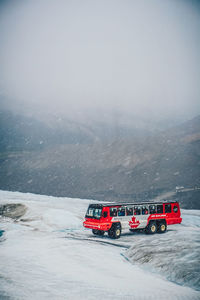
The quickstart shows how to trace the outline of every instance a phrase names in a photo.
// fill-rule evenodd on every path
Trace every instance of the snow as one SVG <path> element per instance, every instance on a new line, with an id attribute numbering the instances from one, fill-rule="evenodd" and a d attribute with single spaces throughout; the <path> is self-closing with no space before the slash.
<path id="1" fill-rule="evenodd" d="M 92 235 L 91 230 L 87 230 L 82 227 L 82 222 L 90 200 L 60 198 L 14 192 L 0 191 L 0 204 L 11 203 L 24 203 L 28 208 L 27 212 L 18 222 L 10 219 L 0 218 L 0 230 L 5 230 L 0 239 L 0 299 L 39 299 L 111 299 L 200 299 L 200 293 L 197 289 L 197 283 L 194 279 L 193 272 L 198 280 L 198 272 L 197 268 L 199 243 L 199 225 L 200 211 L 183 211 L 183 225 L 173 225 L 167 233 L 160 235 L 148 236 L 144 234 L 123 234 L 119 240 L 112 240 L 107 237 L 96 237 Z M 186 267 L 190 276 L 185 275 L 187 282 L 178 279 L 177 274 Z M 168 269 L 169 262 L 173 261 L 174 269 Z M 155 253 L 149 257 L 149 249 L 153 248 Z M 194 262 L 190 270 L 186 265 L 192 261 Z"/>
<path id="2" fill-rule="evenodd" d="M 184 209 L 182 212 L 183 221 L 181 225 L 176 225 L 170 226 L 168 232 L 165 234 L 159 235 L 158 239 L 155 239 L 154 236 L 149 236 L 139 235 L 135 242 L 134 246 L 131 246 L 126 253 L 127 259 L 133 263 L 141 265 L 148 270 L 152 270 L 161 274 L 165 274 L 166 278 L 179 284 L 192 287 L 196 289 L 200 289 L 200 271 L 198 262 L 200 255 L 200 213 L 198 216 L 197 212 L 193 214 L 189 214 Z"/>

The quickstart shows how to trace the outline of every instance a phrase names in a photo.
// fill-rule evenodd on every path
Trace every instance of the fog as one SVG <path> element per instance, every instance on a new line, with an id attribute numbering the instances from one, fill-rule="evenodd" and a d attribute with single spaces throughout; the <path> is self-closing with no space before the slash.
<path id="1" fill-rule="evenodd" d="M 0 1 L 0 98 L 2 107 L 25 112 L 41 112 L 56 113 L 71 116 L 87 112 L 93 112 L 98 115 L 99 111 L 129 113 L 136 114 L 140 116 L 151 115 L 155 117 L 178 116 L 192 117 L 200 113 L 200 67 L 199 63 L 200 43 L 200 1 L 154 0 L 150 1 L 88 0 L 57 0 L 26 0 L 11 1 Z"/>

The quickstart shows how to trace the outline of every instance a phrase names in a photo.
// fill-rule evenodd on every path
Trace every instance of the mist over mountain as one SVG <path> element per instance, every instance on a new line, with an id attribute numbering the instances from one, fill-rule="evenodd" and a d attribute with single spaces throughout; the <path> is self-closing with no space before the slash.
<path id="1" fill-rule="evenodd" d="M 200 115 L 174 127 L 166 126 L 165 130 L 157 129 L 154 123 L 145 126 L 144 120 L 135 127 L 135 121 L 118 124 L 109 124 L 105 122 L 92 122 L 91 119 L 82 123 L 59 118 L 41 122 L 33 118 L 27 117 L 7 111 L 1 111 L 0 142 L 0 189 L 44 194 L 58 196 L 65 196 L 114 201 L 139 201 L 150 200 L 156 197 L 174 197 L 181 201 L 182 207 L 199 208 L 200 166 Z M 177 187 L 182 187 L 186 190 L 176 192 Z"/>
<path id="2" fill-rule="evenodd" d="M 1 99 L 5 107 L 10 108 L 19 113 L 24 112 L 32 112 L 34 116 L 40 111 L 63 115 L 76 120 L 89 111 L 98 115 L 108 110 L 127 114 L 131 113 L 141 118 L 151 116 L 153 120 L 168 118 L 172 116 L 186 116 L 191 118 L 200 113 L 199 94 L 199 85 L 200 72 L 199 64 L 200 42 L 199 30 L 200 26 L 200 1 L 157 0 L 153 1 L 126 1 L 114 0 L 106 1 L 88 0 L 82 1 L 60 0 L 58 5 L 54 0 L 20 1 L 0 1 L 0 94 L 6 99 Z"/>

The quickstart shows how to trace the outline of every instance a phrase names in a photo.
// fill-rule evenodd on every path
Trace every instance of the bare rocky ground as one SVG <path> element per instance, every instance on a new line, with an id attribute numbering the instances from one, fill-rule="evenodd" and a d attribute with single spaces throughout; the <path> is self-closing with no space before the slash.
<path id="1" fill-rule="evenodd" d="M 17 203 L 9 204 L 11 203 L 7 204 L 0 205 L 0 215 L 1 217 L 5 217 L 15 219 L 15 220 L 20 218 L 26 213 L 27 209 L 27 207 L 23 204 Z"/>

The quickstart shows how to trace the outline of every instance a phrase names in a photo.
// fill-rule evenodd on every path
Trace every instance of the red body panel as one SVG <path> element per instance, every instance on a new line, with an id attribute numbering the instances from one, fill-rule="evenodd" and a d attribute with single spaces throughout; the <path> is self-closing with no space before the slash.
<path id="1" fill-rule="evenodd" d="M 102 222 L 98 221 L 100 222 L 94 222 L 97 220 L 91 219 L 86 219 L 83 223 L 83 225 L 85 228 L 94 229 L 106 231 L 110 229 L 112 225 L 112 224 L 111 220 L 110 222 L 104 222 L 100 221 Z"/>
<path id="2" fill-rule="evenodd" d="M 82 225 L 86 228 L 104 231 L 108 231 L 111 227 L 113 223 L 120 222 L 123 226 L 123 223 L 127 223 L 127 227 L 130 229 L 134 229 L 145 228 L 148 226 L 149 222 L 153 220 L 156 221 L 161 221 L 165 220 L 166 224 L 169 225 L 176 224 L 180 224 L 182 220 L 180 211 L 179 202 L 167 202 L 163 203 L 155 204 L 156 205 L 163 205 L 163 213 L 151 213 L 147 212 L 147 214 L 133 215 L 128 216 L 126 213 L 125 216 L 110 216 L 110 208 L 114 208 L 118 209 L 124 207 L 131 206 L 130 204 L 116 205 L 108 205 L 104 207 L 102 203 L 102 213 L 100 219 L 90 218 L 86 218 Z M 171 212 L 165 212 L 165 205 L 171 205 Z M 106 217 L 104 217 L 104 212 L 108 213 Z M 142 205 L 150 205 L 147 203 Z M 137 206 L 141 206 L 139 203 Z M 137 204 L 133 204 L 133 206 Z"/>

